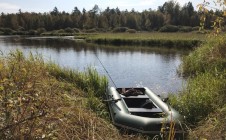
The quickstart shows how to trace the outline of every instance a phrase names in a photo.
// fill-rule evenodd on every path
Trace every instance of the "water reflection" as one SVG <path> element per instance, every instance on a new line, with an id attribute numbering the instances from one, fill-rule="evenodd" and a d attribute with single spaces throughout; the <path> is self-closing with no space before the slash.
<path id="1" fill-rule="evenodd" d="M 33 37 L 0 37 L 0 50 L 7 54 L 10 50 L 21 49 L 26 55 L 30 52 L 41 53 L 46 60 L 51 60 L 55 62 L 61 66 L 75 69 L 84 70 L 88 66 L 92 66 L 96 68 L 99 73 L 106 75 L 106 73 L 99 62 L 95 55 L 97 55 L 118 87 L 123 87 L 146 86 L 159 94 L 165 94 L 169 92 L 175 92 L 181 89 L 183 81 L 182 78 L 177 76 L 176 71 L 178 67 L 181 62 L 181 56 L 185 53 L 182 51 L 178 51 L 178 50 L 155 47 L 148 47 L 114 46 L 103 46 L 91 44 L 86 43 L 82 41 L 75 41 L 70 39 L 51 37 L 47 38 Z M 109 84 L 113 85 L 112 83 Z"/>

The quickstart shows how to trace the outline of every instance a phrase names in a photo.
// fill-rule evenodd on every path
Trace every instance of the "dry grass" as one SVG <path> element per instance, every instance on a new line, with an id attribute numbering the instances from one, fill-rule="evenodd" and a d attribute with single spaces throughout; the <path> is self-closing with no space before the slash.
<path id="1" fill-rule="evenodd" d="M 56 77 L 50 69 L 50 65 L 45 64 L 39 56 L 34 56 L 31 54 L 29 58 L 25 58 L 21 52 L 18 51 L 6 57 L 1 57 L 0 62 L 0 130 L 0 135 L 1 139 L 91 139 L 143 139 L 143 136 L 125 135 L 121 135 L 115 127 L 110 124 L 106 119 L 101 118 L 87 106 L 89 100 L 84 92 L 86 91 L 79 87 L 78 80 L 59 77 Z M 64 76 L 68 76 L 71 74 L 76 74 L 76 72 L 70 73 L 63 73 L 67 71 L 63 70 L 60 73 Z M 90 82 L 88 84 L 83 81 L 80 81 L 86 85 L 100 86 L 95 84 L 99 82 Z M 83 76 L 88 74 L 83 74 L 79 73 Z M 84 80 L 80 76 L 80 80 Z M 77 74 L 74 78 L 80 74 Z M 86 76 L 83 78 L 87 79 Z M 89 92 L 88 86 L 87 88 Z"/>
<path id="2" fill-rule="evenodd" d="M 192 131 L 191 130 L 190 135 L 189 139 L 203 139 L 218 140 L 222 139 L 223 140 L 226 138 L 226 117 L 225 119 L 226 113 L 226 107 L 224 107 L 224 108 L 216 110 L 215 112 L 210 114 L 209 117 L 199 123 L 197 127 Z"/>

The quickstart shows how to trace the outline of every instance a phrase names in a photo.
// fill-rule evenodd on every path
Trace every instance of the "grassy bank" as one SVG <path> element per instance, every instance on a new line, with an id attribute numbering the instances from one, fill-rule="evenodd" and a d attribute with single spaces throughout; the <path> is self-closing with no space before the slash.
<path id="1" fill-rule="evenodd" d="M 224 36 L 212 37 L 208 42 L 203 44 L 193 52 L 189 55 L 184 58 L 181 68 L 183 74 L 188 77 L 187 88 L 178 96 L 172 96 L 170 99 L 172 105 L 182 114 L 186 116 L 186 119 L 189 124 L 193 124 L 195 126 L 189 125 L 193 128 L 190 134 L 191 139 L 198 139 L 202 138 L 211 139 L 225 139 L 226 137 L 226 99 L 226 39 L 225 34 Z"/>
<path id="2" fill-rule="evenodd" d="M 0 58 L 0 105 L 0 138 L 3 139 L 142 139 L 142 136 L 134 136 L 122 135 L 107 121 L 108 114 L 106 110 L 106 106 L 97 98 L 102 98 L 107 82 L 106 78 L 98 75 L 96 71 L 89 69 L 84 72 L 80 72 L 61 68 L 55 64 L 49 63 L 44 63 L 41 57 L 31 55 L 27 58 L 20 52 L 18 51 L 9 55 L 10 56 Z"/>
<path id="3" fill-rule="evenodd" d="M 83 38 L 88 42 L 90 42 L 100 44 L 122 45 L 130 45 L 155 46 L 174 47 L 180 48 L 182 47 L 186 47 L 191 48 L 197 46 L 204 40 L 205 36 L 206 35 L 200 34 L 198 34 L 194 32 L 190 33 L 164 33 L 155 32 L 151 33 L 105 33 L 93 34 L 86 35 L 88 34 L 82 35 L 83 34 L 75 36 L 75 38 Z"/>

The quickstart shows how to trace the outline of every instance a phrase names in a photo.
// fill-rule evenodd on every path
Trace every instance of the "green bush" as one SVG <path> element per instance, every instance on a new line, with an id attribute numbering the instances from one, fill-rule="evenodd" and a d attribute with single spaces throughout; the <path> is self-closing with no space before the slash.
<path id="1" fill-rule="evenodd" d="M 194 27 L 192 27 L 192 31 L 198 31 L 200 27 L 198 26 Z"/>
<path id="2" fill-rule="evenodd" d="M 17 30 L 18 31 L 25 31 L 25 29 L 23 27 L 19 26 Z"/>
<path id="3" fill-rule="evenodd" d="M 181 26 L 179 29 L 180 32 L 191 32 L 192 31 L 192 27 L 188 26 Z"/>
<path id="4" fill-rule="evenodd" d="M 138 32 L 134 29 L 129 29 L 127 30 L 126 31 L 126 32 L 130 33 L 134 33 Z"/>
<path id="5" fill-rule="evenodd" d="M 74 33 L 74 29 L 73 29 L 69 27 L 68 27 L 64 29 L 66 33 Z"/>
<path id="6" fill-rule="evenodd" d="M 104 28 L 97 28 L 96 30 L 99 32 L 104 32 L 104 33 L 108 31 Z"/>
<path id="7" fill-rule="evenodd" d="M 76 33 L 80 33 L 81 32 L 80 29 L 76 28 L 73 28 L 74 32 Z"/>
<path id="8" fill-rule="evenodd" d="M 180 29 L 179 28 L 178 26 L 170 25 L 166 25 L 162 27 L 161 27 L 159 31 L 162 32 L 176 32 Z"/>
<path id="9" fill-rule="evenodd" d="M 65 33 L 65 30 L 64 29 L 60 29 L 60 30 L 55 31 L 58 33 Z"/>
<path id="10" fill-rule="evenodd" d="M 84 31 L 87 33 L 96 33 L 97 31 L 94 27 L 93 29 L 88 29 Z"/>
<path id="11" fill-rule="evenodd" d="M 130 28 L 124 27 L 118 27 L 114 28 L 112 32 L 117 33 L 127 32 L 126 31 Z"/>
<path id="12" fill-rule="evenodd" d="M 28 33 L 30 35 L 37 35 L 37 31 L 35 30 L 29 30 Z"/>
<path id="13" fill-rule="evenodd" d="M 4 35 L 12 35 L 15 31 L 9 28 L 0 28 L 0 31 L 3 32 Z"/>
<path id="14" fill-rule="evenodd" d="M 41 34 L 47 31 L 46 30 L 45 28 L 38 28 L 37 31 L 38 34 Z"/>
<path id="15" fill-rule="evenodd" d="M 17 31 L 13 32 L 13 35 L 28 35 L 29 34 L 28 31 Z"/>

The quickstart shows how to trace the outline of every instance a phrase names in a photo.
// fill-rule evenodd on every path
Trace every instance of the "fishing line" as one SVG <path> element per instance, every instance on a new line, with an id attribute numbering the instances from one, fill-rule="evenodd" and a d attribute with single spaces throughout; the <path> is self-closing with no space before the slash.
<path id="1" fill-rule="evenodd" d="M 105 71 L 112 82 L 116 89 L 117 87 L 112 78 L 103 64 L 99 58 L 96 52 L 94 53 L 96 57 L 102 66 Z"/>

